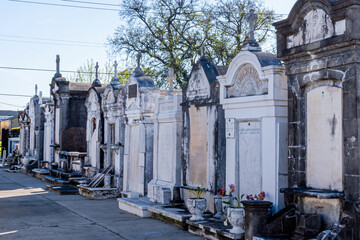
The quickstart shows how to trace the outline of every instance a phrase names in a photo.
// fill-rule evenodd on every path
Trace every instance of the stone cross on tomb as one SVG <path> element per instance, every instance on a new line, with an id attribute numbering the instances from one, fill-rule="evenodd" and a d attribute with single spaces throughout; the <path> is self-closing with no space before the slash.
<path id="1" fill-rule="evenodd" d="M 170 87 L 169 92 L 172 92 L 173 90 L 173 83 L 176 79 L 176 75 L 174 74 L 174 70 L 173 68 L 169 68 L 169 74 L 167 78 L 167 80 L 170 84 Z"/>
<path id="2" fill-rule="evenodd" d="M 140 64 L 142 55 L 141 52 L 138 52 L 137 57 L 137 67 L 140 68 Z"/>
<path id="3" fill-rule="evenodd" d="M 205 47 L 203 45 L 201 48 L 201 56 L 205 56 Z"/>
<path id="4" fill-rule="evenodd" d="M 54 76 L 54 78 L 59 78 L 63 76 L 60 74 L 60 56 L 58 55 L 56 55 L 56 72 Z"/>
<path id="5" fill-rule="evenodd" d="M 60 56 L 58 55 L 56 55 L 56 73 L 59 74 L 60 72 Z"/>
<path id="6" fill-rule="evenodd" d="M 258 15 L 256 14 L 254 9 L 252 9 L 251 8 L 250 13 L 247 17 L 247 20 L 249 24 L 249 31 L 248 38 L 249 36 L 249 41 L 256 41 L 254 36 L 255 28 L 255 23 L 258 19 Z"/>
<path id="7" fill-rule="evenodd" d="M 96 62 L 95 71 L 96 69 L 95 74 L 95 78 L 98 79 L 98 71 L 99 67 L 98 62 Z"/>

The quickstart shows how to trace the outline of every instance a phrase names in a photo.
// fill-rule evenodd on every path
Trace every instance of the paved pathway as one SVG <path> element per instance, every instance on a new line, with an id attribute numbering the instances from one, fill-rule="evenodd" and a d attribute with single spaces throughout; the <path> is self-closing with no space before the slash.
<path id="1" fill-rule="evenodd" d="M 45 188 L 47 184 L 39 180 L 20 173 L 6 173 L 4 169 L 0 169 L 0 239 L 43 240 L 91 240 L 95 239 L 106 240 L 118 239 L 139 240 L 149 239 L 184 240 L 193 240 L 202 239 L 176 227 L 153 219 L 143 219 L 119 210 L 115 199 L 103 200 L 88 200 L 82 196 L 74 195 L 66 196 L 46 191 Z"/>

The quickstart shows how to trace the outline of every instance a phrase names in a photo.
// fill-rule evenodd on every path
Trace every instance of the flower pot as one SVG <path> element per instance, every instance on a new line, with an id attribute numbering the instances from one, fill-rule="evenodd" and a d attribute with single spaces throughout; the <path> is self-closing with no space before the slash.
<path id="1" fill-rule="evenodd" d="M 242 208 L 233 208 L 229 207 L 228 210 L 228 219 L 230 223 L 233 227 L 230 231 L 230 233 L 237 234 L 241 234 L 245 232 L 244 227 L 245 229 L 245 210 Z"/>
<path id="2" fill-rule="evenodd" d="M 216 218 L 220 219 L 222 215 L 222 196 L 220 195 L 215 195 L 214 198 L 214 202 L 216 213 L 214 216 L 214 218 Z"/>
<path id="3" fill-rule="evenodd" d="M 198 199 L 194 198 L 189 198 L 187 201 L 187 206 L 189 211 L 192 215 L 192 218 L 191 216 L 190 221 L 200 221 L 204 220 L 203 216 L 202 215 L 205 211 L 207 206 L 207 202 L 206 199 L 202 198 Z"/>

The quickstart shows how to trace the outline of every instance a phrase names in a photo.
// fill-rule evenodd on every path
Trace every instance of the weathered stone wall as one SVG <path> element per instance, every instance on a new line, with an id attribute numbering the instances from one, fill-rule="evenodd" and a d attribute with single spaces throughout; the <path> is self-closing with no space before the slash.
<path id="1" fill-rule="evenodd" d="M 342 185 L 345 195 L 345 208 L 338 210 L 343 211 L 353 207 L 353 203 L 359 199 L 360 193 L 359 131 L 360 109 L 359 105 L 360 81 L 360 2 L 349 0 L 328 1 L 318 0 L 297 1 L 287 20 L 276 23 L 278 44 L 278 55 L 285 63 L 288 79 L 289 93 L 289 187 L 315 187 L 330 190 L 342 191 Z M 330 169 L 334 172 L 316 170 L 317 177 L 320 182 L 333 177 L 331 175 L 338 171 L 342 174 L 343 180 L 337 180 L 338 188 L 331 185 L 326 186 L 324 182 L 317 186 L 308 183 L 312 181 L 307 174 L 309 169 L 309 147 L 307 143 L 309 137 L 307 131 L 312 128 L 306 124 L 309 123 L 308 114 L 312 107 L 307 105 L 309 92 L 320 87 L 340 88 L 342 92 L 342 105 L 337 107 L 341 114 L 332 119 L 342 128 L 343 134 L 336 147 L 343 152 L 341 157 L 336 158 L 337 164 L 325 163 L 327 159 L 324 159 L 323 169 Z M 317 11 L 322 13 L 316 17 L 316 25 L 306 22 L 306 16 Z M 296 36 L 302 31 L 304 39 L 297 44 L 288 43 L 292 36 Z M 336 128 L 332 128 L 330 120 L 327 133 L 332 134 Z M 319 37 L 316 28 L 323 25 L 321 30 L 323 34 Z M 310 37 L 316 35 L 315 40 L 306 40 Z M 307 31 L 300 26 L 308 26 Z M 323 151 L 325 157 L 330 153 Z M 318 146 L 322 144 L 318 143 L 310 143 Z M 327 101 L 327 105 L 332 104 Z"/>

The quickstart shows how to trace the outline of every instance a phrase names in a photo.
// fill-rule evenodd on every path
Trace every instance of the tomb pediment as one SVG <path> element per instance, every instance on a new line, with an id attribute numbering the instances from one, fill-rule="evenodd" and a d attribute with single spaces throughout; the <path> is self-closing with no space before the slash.
<path id="1" fill-rule="evenodd" d="M 202 69 L 198 69 L 200 70 L 193 72 L 193 73 L 189 80 L 187 89 L 186 94 L 188 100 L 203 99 L 207 99 L 210 95 L 210 87 L 209 83 L 206 78 L 205 74 L 203 73 Z"/>
<path id="2" fill-rule="evenodd" d="M 108 90 L 110 91 L 105 92 L 105 99 L 104 99 L 106 103 L 115 103 L 116 101 L 116 97 L 115 99 L 114 92 L 112 90 Z"/>

